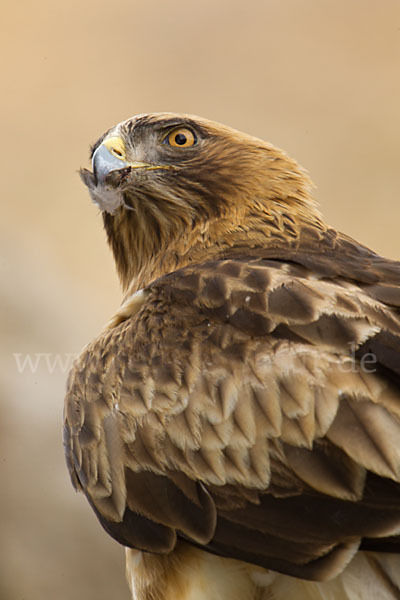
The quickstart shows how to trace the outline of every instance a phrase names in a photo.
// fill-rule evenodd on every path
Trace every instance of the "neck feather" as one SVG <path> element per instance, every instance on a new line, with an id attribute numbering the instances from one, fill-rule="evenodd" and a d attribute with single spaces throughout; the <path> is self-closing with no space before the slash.
<path id="1" fill-rule="evenodd" d="M 198 220 L 186 211 L 166 217 L 165 212 L 161 215 L 145 209 L 131 210 L 122 207 L 116 215 L 104 214 L 104 223 L 110 245 L 112 249 L 123 290 L 132 293 L 149 284 L 155 279 L 189 264 L 218 257 L 231 248 L 267 248 L 286 243 L 291 244 L 299 238 L 303 227 L 326 228 L 317 211 L 312 211 L 296 198 L 287 198 L 266 204 L 260 200 L 253 202 L 250 210 L 246 203 L 232 207 L 223 214 Z"/>

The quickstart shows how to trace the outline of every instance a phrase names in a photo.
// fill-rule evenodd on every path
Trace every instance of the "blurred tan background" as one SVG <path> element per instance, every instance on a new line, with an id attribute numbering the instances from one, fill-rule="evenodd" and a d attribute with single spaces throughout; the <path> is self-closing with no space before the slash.
<path id="1" fill-rule="evenodd" d="M 0 235 L 0 316 L 1 322 L 0 487 L 0 600 L 84 599 L 89 600 L 128 599 L 122 548 L 103 532 L 83 497 L 73 492 L 65 466 L 61 440 L 62 408 L 66 373 L 73 355 L 98 332 L 119 303 L 120 291 L 97 211 L 76 174 L 79 167 L 88 165 L 88 146 L 110 126 L 136 113 L 165 110 L 198 114 L 222 122 L 268 140 L 288 151 L 309 170 L 317 186 L 316 193 L 328 222 L 384 254 L 400 260 L 400 0 L 196 0 L 146 0 L 85 0 L 47 0 L 3 2 L 1 25 L 0 165 L 2 169 Z"/>

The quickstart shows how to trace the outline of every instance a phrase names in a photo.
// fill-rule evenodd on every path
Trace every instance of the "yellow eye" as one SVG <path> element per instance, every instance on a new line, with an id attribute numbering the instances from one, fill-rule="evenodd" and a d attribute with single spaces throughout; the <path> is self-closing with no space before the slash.
<path id="1" fill-rule="evenodd" d="M 164 141 L 165 144 L 176 147 L 189 147 L 195 144 L 197 140 L 194 133 L 190 129 L 186 128 L 177 128 L 170 132 Z"/>

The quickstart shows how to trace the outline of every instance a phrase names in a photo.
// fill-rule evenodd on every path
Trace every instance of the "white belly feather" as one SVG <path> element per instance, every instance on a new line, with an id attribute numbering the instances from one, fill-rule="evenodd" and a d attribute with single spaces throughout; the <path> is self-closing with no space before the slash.
<path id="1" fill-rule="evenodd" d="M 302 580 L 263 569 L 235 560 L 218 557 L 181 543 L 179 548 L 173 553 L 167 556 L 153 555 L 129 549 L 126 550 L 127 568 L 127 576 L 133 600 L 394 600 L 400 598 L 400 556 L 392 554 L 358 553 L 341 575 L 330 581 L 316 582 Z"/>

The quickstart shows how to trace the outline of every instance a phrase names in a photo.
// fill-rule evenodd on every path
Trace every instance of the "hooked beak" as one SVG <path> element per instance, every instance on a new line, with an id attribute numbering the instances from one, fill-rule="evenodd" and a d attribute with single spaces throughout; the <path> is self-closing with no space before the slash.
<path id="1" fill-rule="evenodd" d="M 139 161 L 135 162 L 126 161 L 126 150 L 124 142 L 120 136 L 115 137 L 111 137 L 103 141 L 93 154 L 92 161 L 93 172 L 96 184 L 100 185 L 104 184 L 105 180 L 109 173 L 126 168 L 151 170 L 158 169 L 164 169 L 169 167 L 158 165 L 153 165 Z"/>

